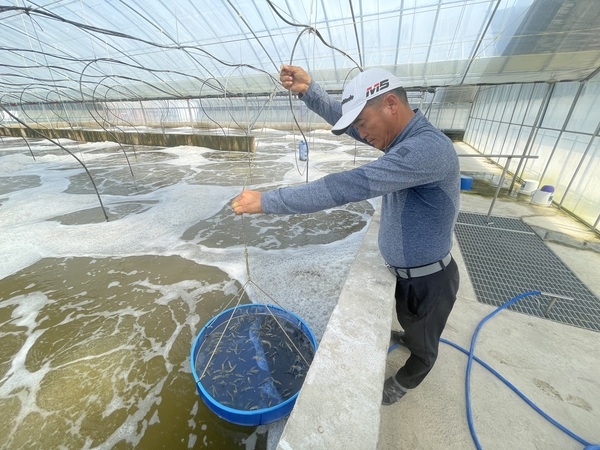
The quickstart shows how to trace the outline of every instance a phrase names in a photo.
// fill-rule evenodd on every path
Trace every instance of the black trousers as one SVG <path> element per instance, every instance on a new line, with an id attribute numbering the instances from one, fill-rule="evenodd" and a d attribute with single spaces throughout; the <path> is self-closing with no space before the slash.
<path id="1" fill-rule="evenodd" d="M 455 302 L 460 279 L 457 265 L 453 259 L 445 269 L 427 276 L 408 279 L 397 278 L 395 293 L 397 318 L 405 333 L 404 342 L 411 353 L 405 364 L 395 375 L 397 381 L 406 388 L 414 388 L 421 383 L 433 367 L 438 355 L 439 340 L 446 324 L 447 320 Z"/>

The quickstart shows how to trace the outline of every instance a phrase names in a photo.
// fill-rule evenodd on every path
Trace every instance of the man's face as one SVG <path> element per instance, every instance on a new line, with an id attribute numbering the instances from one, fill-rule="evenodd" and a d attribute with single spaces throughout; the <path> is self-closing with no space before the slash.
<path id="1" fill-rule="evenodd" d="M 361 137 L 376 148 L 383 150 L 387 147 L 397 134 L 394 130 L 390 109 L 382 99 L 378 99 L 375 102 L 367 104 L 352 125 L 358 130 Z"/>

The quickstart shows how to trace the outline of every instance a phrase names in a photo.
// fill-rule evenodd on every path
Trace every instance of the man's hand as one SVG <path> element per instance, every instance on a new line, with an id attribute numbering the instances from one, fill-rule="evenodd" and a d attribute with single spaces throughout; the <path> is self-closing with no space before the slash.
<path id="1" fill-rule="evenodd" d="M 243 190 L 241 194 L 234 198 L 231 204 L 233 210 L 236 215 L 240 215 L 244 213 L 254 214 L 258 213 L 262 213 L 261 198 L 261 191 Z"/>
<path id="2" fill-rule="evenodd" d="M 283 87 L 294 92 L 303 94 L 307 91 L 311 81 L 310 75 L 301 67 L 289 65 L 282 65 L 280 71 L 280 80 Z"/>

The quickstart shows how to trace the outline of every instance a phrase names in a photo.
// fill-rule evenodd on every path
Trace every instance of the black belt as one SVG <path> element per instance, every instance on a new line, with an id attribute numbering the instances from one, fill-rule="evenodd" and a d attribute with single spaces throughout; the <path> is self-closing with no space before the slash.
<path id="1" fill-rule="evenodd" d="M 400 268 L 394 267 L 386 263 L 386 265 L 392 274 L 398 278 L 408 279 L 413 278 L 427 276 L 442 270 L 451 262 L 452 258 L 451 253 L 448 253 L 445 257 L 440 260 L 428 265 L 418 267 L 410 268 Z"/>

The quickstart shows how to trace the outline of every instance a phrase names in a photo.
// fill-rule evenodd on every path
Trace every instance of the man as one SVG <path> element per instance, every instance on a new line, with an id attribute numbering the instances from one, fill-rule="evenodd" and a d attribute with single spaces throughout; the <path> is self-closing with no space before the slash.
<path id="1" fill-rule="evenodd" d="M 432 368 L 437 357 L 439 340 L 456 298 L 459 282 L 458 268 L 450 253 L 454 226 L 459 211 L 460 177 L 458 158 L 450 140 L 428 122 L 419 110 L 412 110 L 398 78 L 383 69 L 369 69 L 356 76 L 344 90 L 341 103 L 331 97 L 300 67 L 285 65 L 281 67 L 280 78 L 282 85 L 293 92 L 311 109 L 333 125 L 332 132 L 337 135 L 345 133 L 385 152 L 378 159 L 351 170 L 326 176 L 306 184 L 263 192 L 245 190 L 232 201 L 232 208 L 236 214 L 250 213 L 289 214 L 309 213 L 382 195 L 379 248 L 389 270 L 397 277 L 395 293 L 397 318 L 405 333 L 392 331 L 392 341 L 406 346 L 411 353 L 404 366 L 392 377 L 385 379 L 382 404 L 390 405 L 420 384 Z"/>

